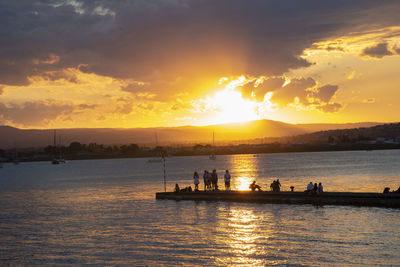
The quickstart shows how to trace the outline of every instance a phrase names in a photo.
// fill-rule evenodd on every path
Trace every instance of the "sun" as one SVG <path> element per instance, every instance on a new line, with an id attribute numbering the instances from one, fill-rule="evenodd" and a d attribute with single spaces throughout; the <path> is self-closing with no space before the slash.
<path id="1" fill-rule="evenodd" d="M 215 111 L 215 115 L 213 119 L 212 118 L 212 123 L 218 124 L 249 121 L 254 120 L 261 119 L 257 113 L 257 108 L 258 104 L 256 102 L 243 98 L 241 93 L 233 89 L 235 88 L 226 88 L 223 90 L 218 92 L 212 97 L 208 99 L 208 103 L 212 106 Z"/>

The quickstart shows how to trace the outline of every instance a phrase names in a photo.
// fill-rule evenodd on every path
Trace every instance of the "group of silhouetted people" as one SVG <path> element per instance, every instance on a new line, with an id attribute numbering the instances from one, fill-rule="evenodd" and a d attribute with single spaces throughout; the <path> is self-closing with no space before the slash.
<path id="1" fill-rule="evenodd" d="M 280 192 L 280 189 L 281 185 L 279 179 L 275 180 L 273 180 L 273 181 L 270 185 L 270 187 L 271 191 L 276 192 Z M 252 191 L 257 191 L 255 190 L 262 191 L 263 191 L 259 185 L 255 183 L 257 182 L 255 181 L 254 181 L 249 185 L 249 189 Z"/>
<path id="2" fill-rule="evenodd" d="M 203 176 L 204 186 L 204 191 L 215 191 L 219 190 L 218 185 L 218 175 L 215 168 L 210 173 L 208 170 L 204 170 Z M 310 182 L 307 186 L 307 188 L 304 192 L 312 194 L 318 194 L 323 192 L 323 187 L 321 181 L 319 184 Z M 230 181 L 231 183 L 231 176 L 228 169 L 226 170 L 224 176 L 225 190 L 231 190 Z M 200 176 L 196 170 L 193 175 L 194 185 L 194 191 L 199 193 Z M 270 184 L 271 191 L 276 192 L 280 192 L 281 184 L 278 178 Z M 263 191 L 260 185 L 257 184 L 255 180 L 249 186 L 250 191 Z M 175 192 L 193 191 L 191 186 L 181 189 L 179 187 L 177 183 L 175 187 Z M 385 188 L 384 193 L 389 193 L 389 188 Z M 400 193 L 400 188 L 392 192 Z M 291 186 L 291 192 L 294 192 L 294 186 Z"/>
<path id="3" fill-rule="evenodd" d="M 215 169 L 211 172 L 204 170 L 203 176 L 204 186 L 204 191 L 211 190 L 215 190 L 213 191 L 219 190 L 218 185 L 218 175 Z M 224 176 L 225 190 L 230 190 L 230 184 L 231 176 L 228 169 L 226 171 Z M 199 176 L 197 172 L 194 172 L 194 177 L 195 191 L 199 191 L 199 190 L 198 186 L 200 182 L 199 180 Z"/>
<path id="4" fill-rule="evenodd" d="M 323 187 L 321 181 L 319 184 L 310 182 L 307 186 L 307 189 L 304 191 L 307 193 L 318 194 L 323 192 Z"/>
<path id="5" fill-rule="evenodd" d="M 275 180 L 273 180 L 273 181 L 270 185 L 270 189 L 274 192 L 280 192 L 280 189 L 281 185 L 279 179 Z"/>

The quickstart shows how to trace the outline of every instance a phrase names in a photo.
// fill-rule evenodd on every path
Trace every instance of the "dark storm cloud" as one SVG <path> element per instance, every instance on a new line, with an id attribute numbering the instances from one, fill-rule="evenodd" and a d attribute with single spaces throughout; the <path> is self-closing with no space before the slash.
<path id="1" fill-rule="evenodd" d="M 26 85 L 28 76 L 80 65 L 81 70 L 107 76 L 152 82 L 156 79 L 170 80 L 179 77 L 219 77 L 223 75 L 279 75 L 291 68 L 307 66 L 311 63 L 299 57 L 303 50 L 315 42 L 344 34 L 350 31 L 359 31 L 399 24 L 400 6 L 397 1 L 370 1 L 366 0 L 346 1 L 329 1 L 311 0 L 307 1 L 227 0 L 214 1 L 210 0 L 187 1 L 169 0 L 113 1 L 109 0 L 87 1 L 73 0 L 57 1 L 21 0 L 21 1 L 0 1 L 0 84 Z M 59 59 L 51 60 L 52 56 Z"/>
<path id="2" fill-rule="evenodd" d="M 380 43 L 374 46 L 365 48 L 362 52 L 361 55 L 364 56 L 368 56 L 377 58 L 381 58 L 385 56 L 393 55 L 393 52 L 389 51 L 388 47 L 388 43 Z"/>

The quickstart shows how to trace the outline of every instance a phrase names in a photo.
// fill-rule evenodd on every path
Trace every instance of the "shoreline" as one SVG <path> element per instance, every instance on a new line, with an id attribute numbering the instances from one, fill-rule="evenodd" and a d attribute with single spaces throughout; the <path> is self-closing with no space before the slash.
<path id="1" fill-rule="evenodd" d="M 400 149 L 399 145 L 393 146 L 386 145 L 384 146 L 379 145 L 379 146 L 360 147 L 348 146 L 329 146 L 330 149 L 286 149 L 267 151 L 253 149 L 244 151 L 223 151 L 216 149 L 215 156 L 236 155 L 249 155 L 272 154 L 297 153 L 327 152 L 363 151 L 367 152 L 389 150 L 395 150 Z M 160 158 L 160 155 L 146 154 L 118 155 L 101 154 L 93 153 L 94 154 L 76 155 L 66 155 L 62 158 L 67 161 L 76 160 L 85 160 L 108 159 L 144 158 L 142 159 Z M 22 156 L 18 158 L 18 162 L 35 162 L 50 161 L 55 157 L 47 155 L 39 157 L 40 154 L 35 154 L 28 156 Z M 185 153 L 171 153 L 165 158 L 174 157 L 199 156 L 209 156 L 209 153 L 196 153 L 192 151 L 188 151 Z M 14 158 L 0 158 L 0 163 L 14 163 Z M 315 146 L 309 145 L 309 148 L 321 148 L 321 146 Z"/>

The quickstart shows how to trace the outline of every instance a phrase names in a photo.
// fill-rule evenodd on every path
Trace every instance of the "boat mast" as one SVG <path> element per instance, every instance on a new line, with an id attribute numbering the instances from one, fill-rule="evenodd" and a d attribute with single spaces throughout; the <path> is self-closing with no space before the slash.
<path id="1" fill-rule="evenodd" d="M 214 139 L 215 135 L 214 137 L 214 131 L 213 133 L 213 147 L 215 147 L 215 137 Z"/>
<path id="2" fill-rule="evenodd" d="M 54 146 L 56 149 L 56 130 L 54 130 Z"/>

